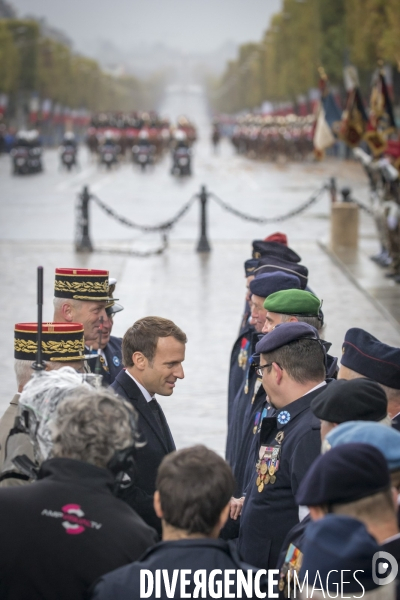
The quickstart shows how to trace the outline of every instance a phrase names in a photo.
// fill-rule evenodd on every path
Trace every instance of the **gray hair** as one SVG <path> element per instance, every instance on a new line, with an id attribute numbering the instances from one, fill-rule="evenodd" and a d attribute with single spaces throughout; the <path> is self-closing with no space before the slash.
<path id="1" fill-rule="evenodd" d="M 78 389 L 58 406 L 57 413 L 53 423 L 53 447 L 52 456 L 69 458 L 86 462 L 105 469 L 116 451 L 135 445 L 138 437 L 136 412 L 131 405 L 120 398 L 110 389 Z"/>
<path id="2" fill-rule="evenodd" d="M 290 315 L 284 314 L 279 313 L 281 317 L 281 321 L 284 322 L 288 322 L 292 316 L 295 316 L 299 322 L 303 322 L 308 324 L 312 326 L 319 331 L 321 330 L 323 326 L 323 322 L 322 321 L 319 317 L 315 316 Z"/>
<path id="3" fill-rule="evenodd" d="M 34 372 L 32 368 L 33 359 L 26 360 L 24 359 L 15 359 L 14 364 L 14 369 L 16 376 L 17 384 L 18 388 L 24 388 L 25 386 L 31 378 Z M 65 363 L 53 361 L 45 361 L 46 367 L 46 371 L 57 370 L 65 367 Z"/>
<path id="4" fill-rule="evenodd" d="M 58 370 L 44 371 L 36 373 L 26 384 L 19 400 L 19 416 L 26 412 L 29 417 L 28 433 L 34 448 L 34 456 L 39 463 L 48 458 L 52 449 L 52 441 L 50 424 L 55 415 L 58 405 L 67 396 L 78 387 L 85 390 L 90 390 L 91 386 L 85 382 L 83 376 L 70 367 L 64 367 Z M 26 422 L 24 417 L 21 422 Z"/>
<path id="5" fill-rule="evenodd" d="M 31 366 L 33 361 L 31 360 L 15 359 L 14 364 L 14 369 L 16 376 L 17 384 L 18 388 L 23 388 L 27 383 L 30 379 L 32 377 L 33 371 Z"/>
<path id="6" fill-rule="evenodd" d="M 64 298 L 54 297 L 53 299 L 54 311 L 54 315 L 60 315 L 62 310 L 62 307 L 64 304 L 68 304 L 72 306 L 75 310 L 79 311 L 83 301 L 78 300 L 74 299 Z"/>

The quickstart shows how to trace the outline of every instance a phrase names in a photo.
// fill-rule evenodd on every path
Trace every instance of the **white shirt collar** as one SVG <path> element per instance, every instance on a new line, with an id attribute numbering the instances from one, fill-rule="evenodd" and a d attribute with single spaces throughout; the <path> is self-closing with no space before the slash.
<path id="1" fill-rule="evenodd" d="M 319 384 L 318 384 L 310 390 L 303 395 L 303 397 L 308 394 L 309 394 L 314 391 L 326 385 L 326 381 L 324 381 Z"/>
<path id="2" fill-rule="evenodd" d="M 400 538 L 400 533 L 398 533 L 384 540 L 381 544 L 381 545 L 389 543 L 396 540 Z"/>
<path id="3" fill-rule="evenodd" d="M 147 402 L 150 402 L 153 398 L 147 390 L 132 376 L 130 372 L 126 369 L 125 372 L 136 384 L 138 386 L 144 397 Z"/>

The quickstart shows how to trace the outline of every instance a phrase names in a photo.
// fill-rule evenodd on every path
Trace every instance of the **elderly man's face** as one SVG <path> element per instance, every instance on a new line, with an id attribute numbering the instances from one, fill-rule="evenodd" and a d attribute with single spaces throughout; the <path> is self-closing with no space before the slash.
<path id="1" fill-rule="evenodd" d="M 82 301 L 78 307 L 72 306 L 71 310 L 74 322 L 83 323 L 84 331 L 85 345 L 94 349 L 98 349 L 99 341 L 100 318 L 103 317 L 103 326 L 101 340 L 101 347 L 103 348 L 108 342 L 110 337 L 111 331 L 110 321 L 105 310 L 106 302 Z"/>
<path id="2" fill-rule="evenodd" d="M 261 333 L 264 325 L 267 312 L 263 305 L 265 300 L 266 299 L 256 295 L 254 293 L 251 297 L 251 304 L 250 302 L 251 310 L 251 323 L 254 327 L 257 332 Z"/>
<path id="3" fill-rule="evenodd" d="M 157 344 L 155 355 L 151 363 L 145 358 L 145 367 L 141 376 L 143 384 L 147 391 L 152 395 L 156 393 L 165 396 L 172 395 L 177 379 L 184 379 L 184 373 L 182 365 L 185 358 L 185 344 L 177 340 L 171 336 L 159 338 Z"/>

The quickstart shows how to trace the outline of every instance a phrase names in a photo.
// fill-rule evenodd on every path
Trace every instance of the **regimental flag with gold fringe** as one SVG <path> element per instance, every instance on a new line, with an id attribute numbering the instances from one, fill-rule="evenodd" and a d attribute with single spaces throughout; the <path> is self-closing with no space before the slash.
<path id="1" fill-rule="evenodd" d="M 365 139 L 374 157 L 377 158 L 387 151 L 388 143 L 388 137 L 396 131 L 396 126 L 392 104 L 385 76 L 384 70 L 381 64 L 374 75 L 372 85 L 370 104 L 369 118 L 365 135 Z"/>
<path id="2" fill-rule="evenodd" d="M 322 158 L 326 149 L 334 144 L 336 140 L 335 133 L 338 129 L 341 117 L 340 111 L 332 94 L 329 89 L 327 76 L 323 68 L 319 67 L 320 79 L 319 85 L 321 96 L 313 139 L 314 150 L 315 154 L 318 159 Z"/>
<path id="3" fill-rule="evenodd" d="M 345 110 L 343 111 L 339 134 L 340 138 L 348 145 L 352 148 L 358 146 L 364 136 L 367 127 L 368 119 L 360 91 L 357 70 L 351 65 L 344 68 L 344 76 L 345 86 L 348 93 Z"/>

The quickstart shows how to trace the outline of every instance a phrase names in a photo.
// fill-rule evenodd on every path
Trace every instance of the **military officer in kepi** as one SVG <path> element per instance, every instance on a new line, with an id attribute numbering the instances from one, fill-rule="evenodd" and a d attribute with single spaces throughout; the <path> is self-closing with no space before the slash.
<path id="1" fill-rule="evenodd" d="M 90 361 L 90 369 L 94 372 L 99 358 L 100 364 L 100 370 L 103 377 L 103 385 L 110 385 L 122 368 L 121 340 L 111 335 L 112 323 L 112 315 L 122 309 L 113 296 L 116 280 L 110 283 L 108 270 L 57 268 L 55 272 L 54 313 L 54 320 L 58 322 L 82 322 L 84 327 L 85 345 L 87 351 L 96 353 L 96 358 Z"/>
<path id="2" fill-rule="evenodd" d="M 123 306 L 116 302 L 113 298 L 117 281 L 115 278 L 109 278 L 109 295 L 111 299 L 107 304 L 105 310 L 108 319 L 103 322 L 102 334 L 99 351 L 93 351 L 93 358 L 88 361 L 91 372 L 95 372 L 96 368 L 96 363 L 98 355 L 100 360 L 102 379 L 102 383 L 107 386 L 113 383 L 119 372 L 123 369 L 122 358 L 122 338 L 111 335 L 113 324 L 113 319 L 115 314 L 124 310 Z"/>
<path id="3" fill-rule="evenodd" d="M 29 478 L 19 473 L 12 461 L 16 456 L 24 454 L 33 459 L 32 448 L 27 435 L 14 428 L 19 409 L 19 398 L 25 386 L 34 373 L 33 364 L 37 357 L 37 339 L 38 327 L 37 323 L 16 323 L 14 330 L 14 365 L 17 381 L 17 392 L 0 421 L 0 487 L 7 487 L 24 484 Z M 87 356 L 84 351 L 84 331 L 82 323 L 42 323 L 42 358 L 44 370 L 49 371 L 57 370 L 66 366 L 71 367 L 77 371 L 83 373 Z"/>
<path id="4" fill-rule="evenodd" d="M 254 474 L 247 487 L 241 519 L 239 537 L 239 550 L 245 561 L 259 568 L 267 569 L 276 567 L 280 549 L 286 535 L 304 516 L 295 501 L 295 495 L 302 478 L 320 452 L 320 423 L 310 409 L 311 402 L 326 385 L 326 350 L 315 328 L 305 323 L 289 322 L 278 325 L 257 343 L 256 352 L 260 354 L 260 364 L 258 370 L 269 401 L 276 410 L 273 416 L 264 418 L 262 422 L 257 453 L 254 457 Z"/>

